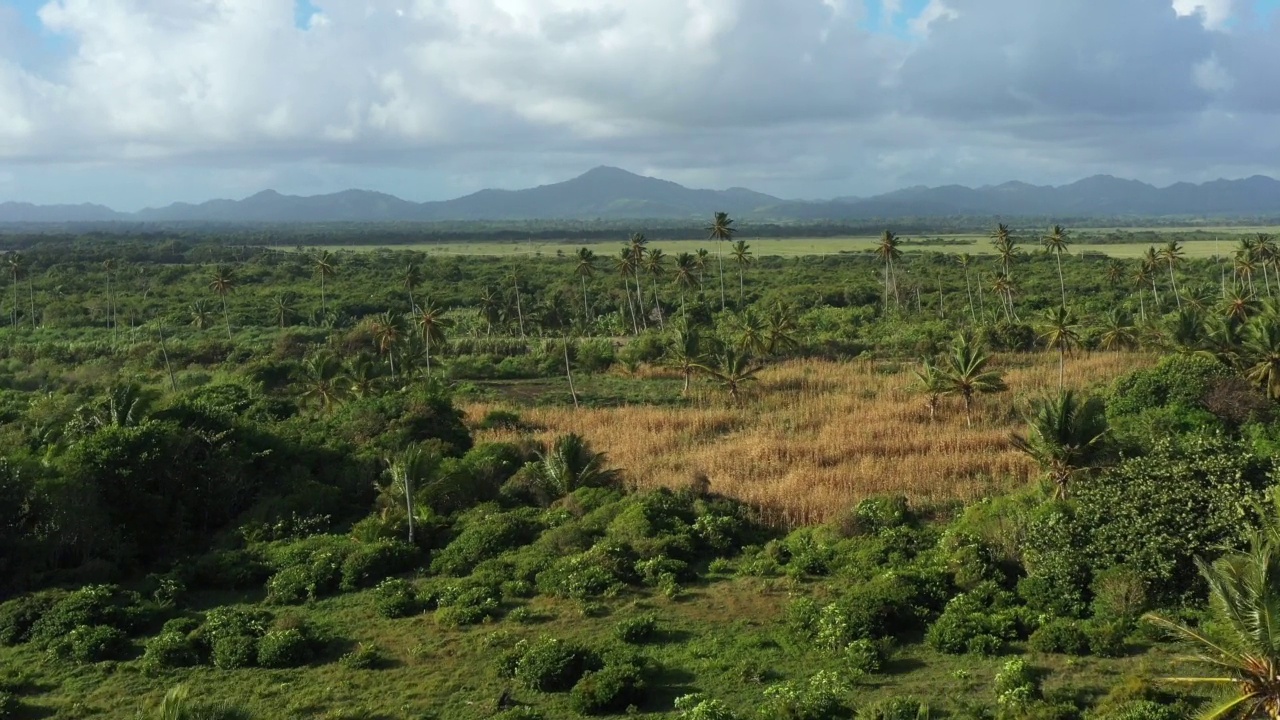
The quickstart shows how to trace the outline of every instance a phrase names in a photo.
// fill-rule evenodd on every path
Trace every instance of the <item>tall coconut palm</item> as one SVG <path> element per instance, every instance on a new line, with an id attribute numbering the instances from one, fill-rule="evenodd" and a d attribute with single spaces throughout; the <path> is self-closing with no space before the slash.
<path id="1" fill-rule="evenodd" d="M 691 290 L 696 283 L 696 258 L 688 252 L 682 252 L 675 257 L 675 266 L 673 279 L 680 292 L 681 318 L 687 325 L 686 291 Z"/>
<path id="2" fill-rule="evenodd" d="M 995 229 L 989 234 L 999 259 L 1003 273 L 1007 276 L 1011 276 L 1011 270 L 1013 262 L 1016 258 L 1019 251 L 1011 230 L 1007 224 L 999 223 Z"/>
<path id="3" fill-rule="evenodd" d="M 116 326 L 115 319 L 115 301 L 112 282 L 117 266 L 117 262 L 113 259 L 109 258 L 101 262 L 106 276 L 106 283 L 107 305 L 106 311 L 108 327 L 112 332 L 114 338 Z"/>
<path id="4" fill-rule="evenodd" d="M 591 319 L 590 303 L 588 298 L 587 279 L 595 275 L 597 258 L 594 252 L 588 248 L 584 247 L 577 250 L 576 257 L 575 274 L 577 274 L 581 282 L 583 297 L 584 321 L 589 323 Z"/>
<path id="5" fill-rule="evenodd" d="M 716 212 L 711 225 L 707 229 L 709 239 L 716 241 L 722 311 L 727 307 L 724 281 L 723 262 L 722 242 L 731 241 L 736 230 L 733 226 L 733 221 L 726 212 Z"/>
<path id="6" fill-rule="evenodd" d="M 1237 286 L 1244 285 L 1252 295 L 1255 291 L 1254 278 L 1258 265 L 1254 251 L 1251 247 L 1248 251 L 1239 252 L 1234 259 L 1233 268 Z"/>
<path id="7" fill-rule="evenodd" d="M 1054 225 L 1046 236 L 1041 241 L 1046 250 L 1054 255 L 1056 260 L 1062 298 L 1062 305 L 1065 309 L 1067 304 L 1061 259 L 1062 253 L 1068 250 L 1067 232 L 1061 225 Z"/>
<path id="8" fill-rule="evenodd" d="M 422 269 L 418 264 L 411 262 L 406 265 L 401 278 L 401 285 L 406 291 L 408 296 L 410 312 L 415 312 L 417 308 L 414 295 L 416 288 L 420 286 L 424 280 Z"/>
<path id="9" fill-rule="evenodd" d="M 1072 390 L 1061 390 L 1057 396 L 1034 403 L 1028 416 L 1029 432 L 1025 435 L 1013 434 L 1012 441 L 1014 446 L 1041 466 L 1053 484 L 1055 498 L 1066 498 L 1069 483 L 1076 475 L 1093 467 L 1101 460 L 1105 451 L 1103 441 L 1108 431 L 1104 402 L 1093 396 L 1081 401 Z"/>
<path id="10" fill-rule="evenodd" d="M 11 325 L 16 327 L 18 323 L 19 302 L 18 300 L 19 280 L 26 277 L 27 271 L 25 260 L 20 253 L 13 251 L 6 254 L 5 259 L 6 268 L 10 274 L 13 297 L 13 303 L 11 311 Z"/>
<path id="11" fill-rule="evenodd" d="M 1160 254 L 1158 250 L 1153 246 L 1147 248 L 1142 257 L 1142 264 L 1146 271 L 1147 280 L 1150 282 L 1154 301 L 1158 312 L 1160 311 L 1161 305 L 1161 298 L 1158 292 L 1158 287 L 1156 281 L 1156 275 L 1161 263 Z"/>
<path id="12" fill-rule="evenodd" d="M 1165 678 L 1166 682 L 1215 689 L 1225 693 L 1196 715 L 1203 720 L 1247 720 L 1280 718 L 1280 632 L 1280 538 L 1280 501 L 1274 497 L 1263 511 L 1262 525 L 1248 532 L 1246 549 L 1229 552 L 1212 563 L 1197 557 L 1196 564 L 1209 589 L 1209 621 L 1194 629 L 1156 614 L 1146 614 L 1143 619 L 1163 629 L 1196 649 L 1195 660 L 1210 670 L 1206 675 Z"/>
<path id="13" fill-rule="evenodd" d="M 1132 280 L 1137 288 L 1140 302 L 1140 320 L 1145 323 L 1147 319 L 1145 309 L 1145 295 L 1148 283 L 1151 279 L 1149 267 L 1145 261 L 1137 264 Z"/>
<path id="14" fill-rule="evenodd" d="M 480 313 L 486 323 L 486 335 L 492 335 L 493 326 L 502 320 L 502 299 L 499 291 L 491 287 L 487 287 L 481 292 L 480 303 Z"/>
<path id="15" fill-rule="evenodd" d="M 1057 350 L 1059 355 L 1059 388 L 1064 387 L 1065 375 L 1065 357 L 1067 353 L 1078 347 L 1081 341 L 1079 333 L 1080 328 L 1076 317 L 1062 306 L 1047 311 L 1040 331 L 1040 338 L 1045 342 L 1046 346 Z"/>
<path id="16" fill-rule="evenodd" d="M 327 313 L 326 296 L 327 282 L 335 276 L 337 271 L 337 258 L 330 250 L 322 250 L 312 258 L 313 273 L 320 278 L 321 292 L 321 315 Z"/>
<path id="17" fill-rule="evenodd" d="M 647 314 L 644 309 L 645 303 L 640 273 L 644 270 L 644 266 L 647 249 L 648 240 L 643 233 L 633 233 L 629 240 L 629 250 L 632 256 L 631 265 L 632 277 L 636 286 L 636 296 L 637 300 L 636 309 L 640 316 L 641 326 L 647 329 L 648 325 Z"/>
<path id="18" fill-rule="evenodd" d="M 228 308 L 227 297 L 236 285 L 233 269 L 227 266 L 217 266 L 208 286 L 220 299 L 226 324 L 228 339 L 232 341 L 232 331 Z"/>
<path id="19" fill-rule="evenodd" d="M 660 248 L 652 248 L 646 254 L 644 260 L 644 270 L 652 277 L 655 308 L 658 318 L 660 327 L 666 328 L 661 305 L 659 286 L 659 281 L 665 274 L 665 255 Z"/>
<path id="20" fill-rule="evenodd" d="M 980 395 L 1000 392 L 1006 389 L 1006 385 L 1000 372 L 988 369 L 990 358 L 974 337 L 962 332 L 954 340 L 949 351 L 944 357 L 940 368 L 943 376 L 944 394 L 961 396 L 964 402 L 967 426 L 972 427 L 972 406 L 974 398 Z"/>
<path id="21" fill-rule="evenodd" d="M 395 355 L 394 351 L 398 343 L 404 338 L 405 332 L 404 324 L 401 316 L 393 311 L 388 310 L 371 318 L 369 322 L 369 330 L 373 337 L 374 345 L 380 355 L 385 356 L 388 360 L 392 379 L 395 380 L 396 376 Z"/>
<path id="22" fill-rule="evenodd" d="M 704 248 L 699 248 L 694 252 L 695 265 L 698 274 L 699 292 L 705 292 L 705 273 L 709 263 L 710 255 L 709 251 Z"/>
<path id="23" fill-rule="evenodd" d="M 271 302 L 270 309 L 271 315 L 281 329 L 291 322 L 296 311 L 294 293 L 287 292 L 274 296 Z"/>
<path id="24" fill-rule="evenodd" d="M 1108 283 L 1113 287 L 1117 286 L 1126 279 L 1126 264 L 1120 260 L 1113 260 L 1108 263 L 1105 276 Z"/>
<path id="25" fill-rule="evenodd" d="M 1167 263 L 1170 277 L 1172 292 L 1174 293 L 1178 309 L 1182 308 L 1181 300 L 1176 280 L 1175 271 L 1175 266 L 1182 263 L 1185 259 L 1185 254 L 1179 244 L 1176 240 L 1170 240 L 1166 244 L 1160 251 L 1160 257 Z"/>
<path id="26" fill-rule="evenodd" d="M 1014 286 L 1010 277 L 1006 274 L 1002 272 L 996 272 L 993 278 L 992 289 L 1000 298 L 1006 314 L 1006 318 L 1011 322 L 1014 320 L 1013 310 L 1013 302 L 1012 298 L 1014 290 Z"/>
<path id="27" fill-rule="evenodd" d="M 739 290 L 739 307 L 744 303 L 744 271 L 746 266 L 754 262 L 754 258 L 751 253 L 749 244 L 742 240 L 735 241 L 731 248 L 731 254 L 734 261 L 738 265 L 740 283 Z"/>
<path id="28" fill-rule="evenodd" d="M 897 299 L 898 294 L 893 267 L 895 262 L 901 258 L 902 254 L 899 248 L 899 240 L 896 234 L 886 229 L 882 233 L 875 247 L 876 256 L 884 263 L 884 294 L 882 302 L 882 308 L 887 314 L 888 308 L 888 300 L 891 293 Z"/>
<path id="29" fill-rule="evenodd" d="M 1266 391 L 1272 399 L 1280 399 L 1280 326 L 1273 322 L 1255 322 L 1249 326 L 1249 330 L 1243 346 L 1244 355 L 1247 359 L 1247 375 L 1249 379 Z"/>
<path id="30" fill-rule="evenodd" d="M 1111 308 L 1104 316 L 1098 343 L 1102 349 L 1108 351 L 1119 351 L 1130 350 L 1137 346 L 1137 334 L 1130 314 L 1121 308 Z"/>
<path id="31" fill-rule="evenodd" d="M 444 315 L 444 311 L 428 298 L 423 303 L 415 315 L 414 319 L 425 346 L 426 373 L 429 378 L 431 374 L 431 345 L 442 346 L 447 342 L 447 330 L 453 326 L 453 321 Z"/>
<path id="32" fill-rule="evenodd" d="M 967 253 L 963 253 L 956 256 L 957 263 L 963 271 L 966 285 L 966 294 L 970 311 L 971 320 L 977 324 L 977 315 L 975 311 L 974 300 L 970 279 L 970 271 L 973 261 L 973 256 Z"/>
<path id="33" fill-rule="evenodd" d="M 760 369 L 746 353 L 727 346 L 708 361 L 699 364 L 698 368 L 724 389 L 727 393 L 731 402 L 738 403 L 745 386 L 753 380 Z"/>
<path id="34" fill-rule="evenodd" d="M 1203 316 L 1199 312 L 1189 309 L 1185 309 L 1166 319 L 1161 325 L 1162 342 L 1167 349 L 1177 353 L 1187 355 L 1199 353 L 1204 349 L 1205 333 L 1205 325 Z"/>
<path id="35" fill-rule="evenodd" d="M 614 263 L 616 272 L 621 276 L 624 282 L 624 291 L 633 325 L 633 332 L 638 335 L 640 331 L 635 305 L 630 290 L 630 279 L 634 274 L 635 268 L 634 255 L 628 245 L 622 249 L 619 255 L 615 256 Z"/>
<path id="36" fill-rule="evenodd" d="M 341 360 L 332 351 L 322 350 L 306 358 L 302 364 L 303 373 L 301 399 L 302 404 L 316 407 L 326 413 L 338 405 L 345 396 L 345 389 L 343 385 L 344 370 Z"/>
<path id="37" fill-rule="evenodd" d="M 1268 298 L 1275 296 L 1269 279 L 1270 271 L 1280 259 L 1280 248 L 1277 247 L 1275 239 L 1271 235 L 1264 233 L 1258 233 L 1255 240 L 1256 254 L 1257 260 L 1263 271 Z M 1277 276 L 1277 284 L 1280 284 L 1280 276 Z"/>
<path id="38" fill-rule="evenodd" d="M 1244 371 L 1242 353 L 1247 326 L 1237 321 L 1218 315 L 1206 317 L 1204 323 L 1200 354 L 1216 358 L 1225 365 L 1239 371 Z"/>
<path id="39" fill-rule="evenodd" d="M 407 518 L 407 538 L 410 545 L 415 543 L 415 525 L 416 511 L 414 498 L 418 489 L 427 483 L 441 463 L 439 454 L 428 450 L 419 445 L 412 445 L 386 460 L 388 467 L 387 472 L 396 490 L 404 494 Z"/>
<path id="40" fill-rule="evenodd" d="M 519 283 L 518 272 L 513 269 L 508 278 L 514 289 L 514 296 L 520 334 L 522 338 L 526 337 L 523 309 Z"/>

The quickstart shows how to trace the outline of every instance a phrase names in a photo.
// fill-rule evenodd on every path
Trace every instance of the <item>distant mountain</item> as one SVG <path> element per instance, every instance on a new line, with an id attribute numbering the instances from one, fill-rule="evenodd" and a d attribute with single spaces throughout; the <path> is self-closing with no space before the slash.
<path id="1" fill-rule="evenodd" d="M 383 193 L 359 190 L 307 197 L 283 195 L 270 189 L 241 200 L 214 200 L 196 205 L 181 203 L 124 214 L 99 205 L 38 206 L 22 203 L 0 203 L 0 223 L 150 222 L 237 223 L 405 222 L 553 220 L 702 219 L 717 210 L 741 219 L 760 221 L 835 221 L 948 216 L 1057 217 L 1280 216 L 1280 181 L 1260 175 L 1240 180 L 1218 180 L 1202 184 L 1178 183 L 1161 189 L 1138 181 L 1099 175 L 1058 187 L 1013 182 L 976 188 L 954 185 L 936 187 L 916 186 L 872 197 L 844 197 L 826 201 L 788 201 L 739 187 L 722 190 L 691 189 L 669 181 L 637 175 L 617 168 L 599 167 L 571 180 L 522 190 L 485 190 L 449 201 L 414 203 Z"/>

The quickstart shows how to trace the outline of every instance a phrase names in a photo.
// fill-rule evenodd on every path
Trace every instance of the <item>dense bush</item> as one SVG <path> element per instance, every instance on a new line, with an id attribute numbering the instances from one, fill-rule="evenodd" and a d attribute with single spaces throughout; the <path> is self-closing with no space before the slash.
<path id="1" fill-rule="evenodd" d="M 137 593 L 125 591 L 114 585 L 87 585 L 63 596 L 43 613 L 30 629 L 30 639 L 45 647 L 64 639 L 74 630 L 85 627 L 112 627 L 124 633 L 137 628 L 151 617 L 151 610 L 143 602 Z"/>
<path id="2" fill-rule="evenodd" d="M 411 570 L 419 559 L 418 549 L 406 543 L 395 541 L 384 541 L 361 545 L 344 558 L 341 569 L 341 589 L 346 590 L 353 590 L 372 586 L 389 576 Z"/>
<path id="3" fill-rule="evenodd" d="M 114 627 L 81 625 L 48 644 L 50 653 L 59 658 L 81 663 L 93 663 L 108 660 L 121 659 L 128 649 L 128 638 L 124 632 Z"/>
<path id="4" fill-rule="evenodd" d="M 946 606 L 945 610 L 929 628 L 926 634 L 926 642 L 938 651 L 951 654 L 973 653 L 985 655 L 996 654 L 1004 641 L 1019 638 L 1030 623 L 1025 612 L 1015 604 L 1012 595 L 992 583 L 986 583 L 970 591 L 956 595 Z"/>
<path id="5" fill-rule="evenodd" d="M 460 576 L 467 574 L 478 563 L 530 543 L 536 538 L 542 527 L 534 513 L 527 509 L 507 512 L 492 512 L 467 521 L 464 528 L 458 536 L 436 555 L 431 564 L 432 571 L 443 575 Z"/>
<path id="6" fill-rule="evenodd" d="M 362 643 L 353 650 L 340 658 L 339 662 L 344 668 L 355 670 L 370 670 L 382 668 L 387 662 L 386 657 L 376 645 Z"/>
<path id="7" fill-rule="evenodd" d="M 848 716 L 844 704 L 844 697 L 849 691 L 847 684 L 835 673 L 823 671 L 805 680 L 776 684 L 765 689 L 764 713 L 766 717 L 790 720 L 833 720 L 839 716 Z"/>
<path id="8" fill-rule="evenodd" d="M 628 547 L 620 543 L 606 540 L 600 542 L 585 552 L 556 560 L 550 567 L 537 575 L 537 585 L 540 592 L 556 596 L 580 599 L 587 599 L 603 595 L 634 579 L 635 554 Z"/>
<path id="9" fill-rule="evenodd" d="M 148 669 L 154 671 L 165 669 L 188 667 L 199 664 L 200 657 L 193 643 L 187 635 L 183 633 L 169 631 L 163 632 L 146 643 L 142 663 Z"/>
<path id="10" fill-rule="evenodd" d="M 7 646 L 20 644 L 28 641 L 37 622 L 43 615 L 59 603 L 64 594 L 57 591 L 51 591 L 26 595 L 0 604 L 0 645 Z"/>
<path id="11" fill-rule="evenodd" d="M 218 638 L 212 642 L 211 657 L 212 664 L 219 669 L 227 670 L 254 666 L 257 662 L 259 638 L 242 635 L 231 635 Z"/>
<path id="12" fill-rule="evenodd" d="M 527 688 L 544 692 L 567 692 L 588 672 L 601 668 L 600 658 L 594 651 L 567 641 L 554 638 L 543 638 L 522 648 L 514 667 L 514 678 Z"/>
<path id="13" fill-rule="evenodd" d="M 501 594 L 498 588 L 491 585 L 479 584 L 459 584 L 445 587 L 433 595 L 437 608 L 435 616 L 438 623 L 447 627 L 476 624 L 497 616 L 500 606 Z"/>
<path id="14" fill-rule="evenodd" d="M 391 578 L 383 581 L 376 587 L 373 594 L 375 607 L 379 615 L 386 618 L 398 618 L 407 617 L 418 613 L 422 608 L 413 585 L 407 581 L 402 579 Z"/>
<path id="15" fill-rule="evenodd" d="M 639 668 L 629 664 L 611 664 L 598 671 L 587 671 L 573 687 L 570 694 L 570 705 L 577 712 L 588 715 L 610 714 L 624 711 L 628 706 L 640 704 L 645 698 L 645 681 Z"/>
<path id="16" fill-rule="evenodd" d="M 918 720 L 921 716 L 921 703 L 915 700 L 895 697 L 876 701 L 859 709 L 856 715 L 856 720 Z"/>
<path id="17" fill-rule="evenodd" d="M 650 639 L 656 634 L 658 625 L 656 616 L 649 614 L 630 616 L 620 621 L 615 626 L 613 635 L 623 642 L 635 644 L 644 642 Z"/>
<path id="18" fill-rule="evenodd" d="M 259 639 L 257 651 L 257 662 L 262 668 L 289 668 L 301 666 L 310 661 L 313 651 L 311 640 L 298 627 L 269 631 Z"/>
<path id="19" fill-rule="evenodd" d="M 1089 639 L 1078 621 L 1059 618 L 1048 621 L 1029 636 L 1028 645 L 1034 651 L 1045 653 L 1057 653 L 1071 655 L 1085 655 L 1089 653 Z"/>

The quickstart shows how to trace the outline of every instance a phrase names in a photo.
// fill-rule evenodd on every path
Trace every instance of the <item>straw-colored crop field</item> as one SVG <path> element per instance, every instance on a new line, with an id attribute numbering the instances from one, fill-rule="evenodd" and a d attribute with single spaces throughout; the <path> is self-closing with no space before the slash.
<path id="1" fill-rule="evenodd" d="M 1027 400 L 1056 389 L 1058 378 L 1056 355 L 999 357 L 1010 391 L 976 402 L 973 428 L 967 426 L 960 399 L 946 397 L 932 422 L 924 396 L 913 390 L 911 366 L 859 361 L 848 363 L 793 361 L 763 370 L 751 395 L 737 408 L 726 403 L 710 388 L 699 389 L 695 408 L 627 407 L 577 410 L 571 407 L 519 408 L 523 418 L 537 427 L 536 438 L 547 442 L 562 433 L 577 432 L 609 455 L 610 465 L 625 469 L 628 482 L 639 487 L 681 487 L 705 475 L 713 491 L 752 503 L 772 522 L 794 524 L 826 521 L 861 498 L 878 493 L 903 494 L 917 501 L 969 500 L 1023 484 L 1035 477 L 1035 468 L 1009 444 L 1010 433 L 1021 428 L 1020 412 Z M 1065 383 L 1076 388 L 1100 387 L 1120 375 L 1152 361 L 1145 355 L 1106 353 L 1068 359 Z M 515 440 L 513 431 L 484 431 L 478 440 Z M 468 407 L 470 417 L 480 417 L 494 405 Z"/>

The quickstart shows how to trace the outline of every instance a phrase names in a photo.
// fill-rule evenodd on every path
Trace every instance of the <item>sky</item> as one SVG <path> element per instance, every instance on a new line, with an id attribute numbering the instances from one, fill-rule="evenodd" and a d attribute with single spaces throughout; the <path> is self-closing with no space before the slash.
<path id="1" fill-rule="evenodd" d="M 365 187 L 417 201 L 455 197 L 486 187 L 519 188 L 568 179 L 598 165 L 611 165 L 697 187 L 742 186 L 792 199 L 868 195 L 913 185 L 990 184 L 1013 180 L 1059 185 L 1101 172 L 1158 184 L 1280 172 L 1280 0 L 0 0 L 0 201 L 100 203 L 124 210 L 218 197 L 241 198 L 267 188 L 302 195 Z"/>

